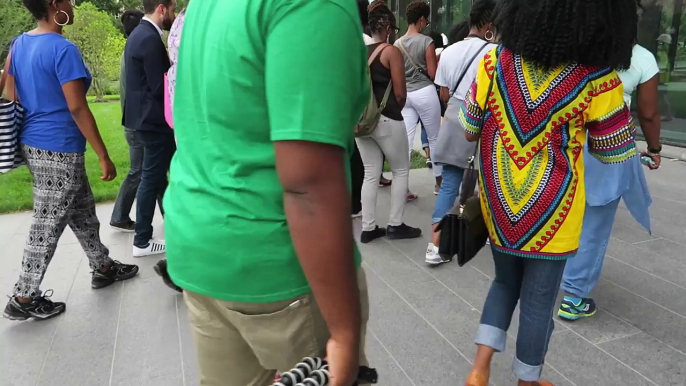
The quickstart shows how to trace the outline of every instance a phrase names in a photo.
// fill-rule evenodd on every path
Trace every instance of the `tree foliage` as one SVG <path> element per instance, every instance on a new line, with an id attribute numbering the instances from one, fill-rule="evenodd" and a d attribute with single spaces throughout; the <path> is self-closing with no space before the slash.
<path id="1" fill-rule="evenodd" d="M 77 0 L 75 4 L 80 5 L 87 2 L 91 3 L 99 9 L 116 18 L 118 18 L 124 11 L 128 10 L 137 9 L 142 10 L 142 0 Z M 181 9 L 188 4 L 188 0 L 177 0 L 177 9 Z"/>
<path id="2" fill-rule="evenodd" d="M 0 63 L 3 63 L 8 51 L 9 45 L 12 39 L 24 32 L 35 27 L 35 22 L 32 16 L 24 7 L 21 0 L 0 0 Z"/>
<path id="3" fill-rule="evenodd" d="M 65 37 L 75 43 L 81 51 L 85 61 L 93 74 L 93 82 L 92 86 L 98 101 L 104 100 L 105 87 L 109 82 L 118 78 L 121 57 L 125 43 L 125 39 L 112 22 L 111 17 L 88 2 L 84 2 L 81 6 L 77 7 L 75 14 L 75 21 L 73 25 L 64 29 Z"/>

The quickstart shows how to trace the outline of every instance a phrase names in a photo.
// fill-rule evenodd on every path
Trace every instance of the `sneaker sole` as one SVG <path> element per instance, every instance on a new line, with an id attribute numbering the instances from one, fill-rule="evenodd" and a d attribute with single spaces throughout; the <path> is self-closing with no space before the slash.
<path id="1" fill-rule="evenodd" d="M 388 232 L 386 238 L 393 240 L 400 240 L 413 239 L 420 238 L 421 236 L 421 232 L 419 235 L 405 236 L 400 236 L 388 235 Z"/>
<path id="2" fill-rule="evenodd" d="M 593 313 L 581 314 L 575 314 L 569 313 L 565 311 L 559 310 L 558 313 L 558 317 L 564 320 L 569 321 L 575 321 L 586 318 L 594 316 L 596 313 L 596 311 L 592 312 Z"/>
<path id="3" fill-rule="evenodd" d="M 114 226 L 110 225 L 110 228 L 119 232 L 126 233 L 135 233 L 135 229 L 133 230 L 132 230 L 121 228 Z"/>
<path id="4" fill-rule="evenodd" d="M 133 272 L 124 276 L 121 276 L 116 278 L 112 278 L 111 281 L 104 281 L 99 283 L 101 284 L 97 284 L 92 282 L 91 285 L 92 289 L 100 289 L 108 287 L 117 282 L 128 280 L 134 277 L 138 274 L 139 270 L 140 269 L 136 269 L 135 272 Z"/>
<path id="5" fill-rule="evenodd" d="M 367 244 L 384 237 L 386 236 L 380 236 L 372 239 L 366 240 L 368 239 L 362 240 L 361 238 L 360 243 L 365 244 Z"/>
<path id="6" fill-rule="evenodd" d="M 138 258 L 150 256 L 154 256 L 164 254 L 166 253 L 166 250 L 158 252 L 141 253 L 137 254 L 134 252 L 131 257 Z"/>
<path id="7" fill-rule="evenodd" d="M 23 316 L 17 316 L 5 313 L 3 313 L 3 318 L 13 321 L 26 321 L 30 320 L 35 321 L 42 321 L 50 319 L 55 317 L 58 316 L 66 311 L 66 306 L 65 308 L 58 312 L 53 314 L 51 314 L 45 317 L 38 317 L 34 315 L 27 316 L 21 315 Z"/>

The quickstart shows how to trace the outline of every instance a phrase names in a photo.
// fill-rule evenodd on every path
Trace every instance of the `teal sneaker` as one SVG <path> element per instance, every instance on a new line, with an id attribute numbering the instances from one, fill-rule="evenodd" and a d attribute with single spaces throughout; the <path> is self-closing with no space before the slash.
<path id="1" fill-rule="evenodd" d="M 593 316 L 597 312 L 597 307 L 592 298 L 578 298 L 566 296 L 562 300 L 557 316 L 565 320 L 572 321 Z"/>

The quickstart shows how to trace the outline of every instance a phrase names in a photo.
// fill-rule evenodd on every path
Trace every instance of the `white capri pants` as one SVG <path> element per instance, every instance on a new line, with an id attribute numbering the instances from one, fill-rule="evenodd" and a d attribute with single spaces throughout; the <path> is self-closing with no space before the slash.
<path id="1" fill-rule="evenodd" d="M 441 122 L 441 114 L 440 104 L 435 87 L 431 85 L 418 90 L 407 93 L 407 100 L 402 112 L 407 133 L 409 148 L 409 156 L 411 157 L 415 134 L 420 120 L 423 124 L 426 131 L 431 153 L 433 155 L 435 149 Z M 432 170 L 435 177 L 441 176 L 442 166 L 434 164 Z"/>

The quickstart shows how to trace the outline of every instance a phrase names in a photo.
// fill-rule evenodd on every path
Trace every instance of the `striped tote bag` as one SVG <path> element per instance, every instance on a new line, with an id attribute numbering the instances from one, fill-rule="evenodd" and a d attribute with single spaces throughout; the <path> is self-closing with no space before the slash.
<path id="1" fill-rule="evenodd" d="M 19 135 L 23 119 L 24 111 L 23 107 L 17 102 L 0 99 L 0 173 L 6 173 L 24 163 L 23 157 L 19 143 Z"/>
<path id="2" fill-rule="evenodd" d="M 0 174 L 6 173 L 24 163 L 23 157 L 19 143 L 19 136 L 24 115 L 24 109 L 18 101 L 11 101 L 0 98 Z M 12 55 L 10 53 L 7 58 L 2 75 L 0 78 L 0 97 L 3 92 L 8 79 L 9 69 Z M 17 99 L 16 83 L 15 82 L 14 93 L 14 99 Z"/>

